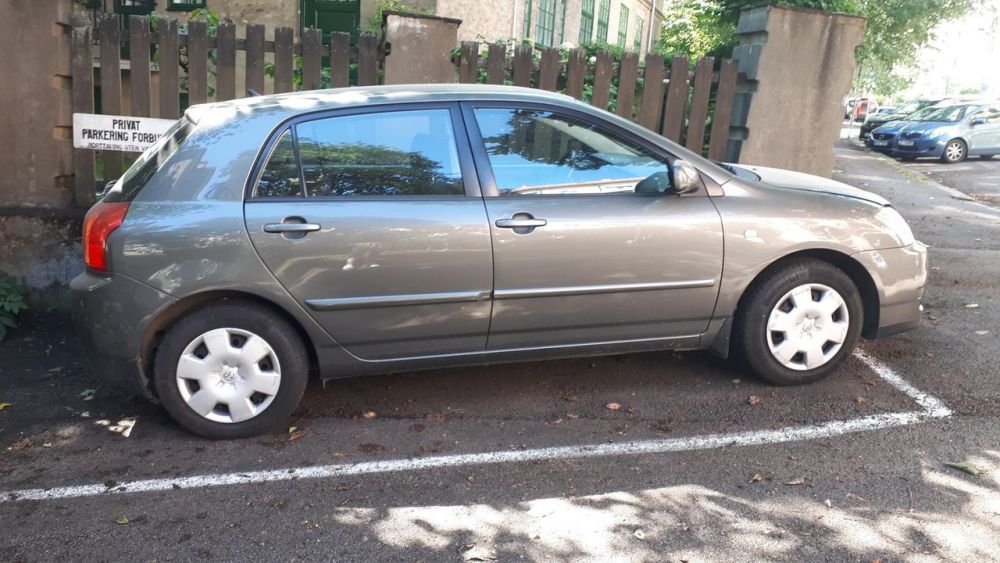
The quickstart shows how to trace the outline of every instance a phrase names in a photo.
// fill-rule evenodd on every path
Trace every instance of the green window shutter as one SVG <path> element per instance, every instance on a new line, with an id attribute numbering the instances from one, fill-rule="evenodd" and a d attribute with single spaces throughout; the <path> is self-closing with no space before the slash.
<path id="1" fill-rule="evenodd" d="M 532 5 L 532 0 L 526 0 L 525 5 L 524 19 L 523 26 L 523 35 L 525 39 L 531 38 L 531 27 Z"/>
<path id="2" fill-rule="evenodd" d="M 642 17 L 638 16 L 637 15 L 636 20 L 634 43 L 635 50 L 642 52 L 643 42 L 644 21 Z"/>
<path id="3" fill-rule="evenodd" d="M 328 43 L 332 32 L 343 32 L 350 33 L 353 41 L 357 38 L 361 24 L 360 10 L 361 6 L 361 0 L 301 0 L 301 10 L 302 28 L 314 28 L 322 30 L 323 43 Z"/>
<path id="4" fill-rule="evenodd" d="M 594 12 L 595 0 L 582 0 L 581 17 L 579 40 L 580 45 L 590 43 L 593 39 L 593 34 Z"/>
<path id="5" fill-rule="evenodd" d="M 618 47 L 624 49 L 626 45 L 627 35 L 627 29 L 629 18 L 629 10 L 627 6 L 623 5 L 620 8 L 618 32 L 617 43 Z"/>
<path id="6" fill-rule="evenodd" d="M 608 41 L 610 12 L 610 0 L 601 0 L 598 16 L 597 29 L 597 41 L 605 43 Z"/>
<path id="7" fill-rule="evenodd" d="M 540 0 L 538 17 L 537 21 L 535 39 L 539 45 L 548 47 L 552 45 L 555 18 L 556 4 L 556 0 Z"/>

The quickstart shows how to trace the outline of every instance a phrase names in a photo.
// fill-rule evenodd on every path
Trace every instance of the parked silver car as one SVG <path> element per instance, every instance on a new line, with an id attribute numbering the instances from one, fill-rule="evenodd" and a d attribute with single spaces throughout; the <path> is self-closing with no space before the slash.
<path id="1" fill-rule="evenodd" d="M 788 171 L 717 165 L 635 124 L 561 95 L 519 88 L 452 85 L 358 88 L 261 97 L 194 107 L 110 189 L 85 217 L 84 238 L 87 271 L 72 281 L 80 332 L 100 374 L 110 376 L 159 401 L 180 424 L 203 437 L 250 436 L 282 425 L 300 400 L 310 373 L 331 378 L 459 365 L 655 350 L 708 349 L 777 384 L 805 384 L 830 374 L 851 352 L 860 336 L 872 338 L 915 326 L 926 276 L 926 252 L 899 214 L 882 197 L 833 181 Z"/>

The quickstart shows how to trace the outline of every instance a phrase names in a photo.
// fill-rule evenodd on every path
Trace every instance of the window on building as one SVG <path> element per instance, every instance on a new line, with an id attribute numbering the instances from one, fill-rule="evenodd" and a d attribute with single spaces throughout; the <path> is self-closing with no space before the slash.
<path id="1" fill-rule="evenodd" d="M 552 45 L 555 24 L 556 6 L 556 0 L 540 0 L 535 35 L 535 40 L 539 45 L 547 47 Z"/>
<path id="2" fill-rule="evenodd" d="M 155 0 L 115 0 L 114 5 L 114 9 L 115 13 L 125 15 L 147 15 L 154 11 L 156 3 Z"/>
<path id="3" fill-rule="evenodd" d="M 581 17 L 579 40 L 580 45 L 590 43 L 593 39 L 593 32 L 594 12 L 595 0 L 582 0 Z"/>
<path id="4" fill-rule="evenodd" d="M 166 9 L 169 11 L 192 11 L 198 9 L 202 9 L 206 8 L 206 0 L 167 0 L 167 4 Z"/>
<path id="5" fill-rule="evenodd" d="M 557 41 L 560 45 L 561 44 L 566 41 L 565 34 L 566 15 L 567 7 L 567 0 L 561 0 L 561 11 L 559 33 Z"/>
<path id="6" fill-rule="evenodd" d="M 600 42 L 607 43 L 608 39 L 608 32 L 610 16 L 610 6 L 611 0 L 601 0 L 599 7 L 597 26 L 597 41 Z"/>
<path id="7" fill-rule="evenodd" d="M 643 47 L 644 27 L 644 21 L 641 16 L 637 16 L 636 20 L 634 42 L 634 47 L 637 51 L 641 52 Z"/>
<path id="8" fill-rule="evenodd" d="M 620 10 L 618 26 L 618 32 L 617 43 L 618 47 L 624 49 L 626 45 L 629 16 L 629 9 L 626 5 L 621 5 Z"/>
<path id="9" fill-rule="evenodd" d="M 532 1 L 533 0 L 525 0 L 525 7 L 523 25 L 523 38 L 530 38 L 531 34 Z"/>

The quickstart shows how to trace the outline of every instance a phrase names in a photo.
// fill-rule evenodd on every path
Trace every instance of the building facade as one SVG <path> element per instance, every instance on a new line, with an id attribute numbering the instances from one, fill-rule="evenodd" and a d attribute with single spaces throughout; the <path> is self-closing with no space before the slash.
<path id="1" fill-rule="evenodd" d="M 579 45 L 586 43 L 604 43 L 639 52 L 648 51 L 658 39 L 663 4 L 669 0 L 395 0 L 390 2 L 383 0 L 77 0 L 78 4 L 92 9 L 123 14 L 147 14 L 151 12 L 164 16 L 184 17 L 196 9 L 204 8 L 238 23 L 251 22 L 269 26 L 287 26 L 300 30 L 306 27 L 317 27 L 328 33 L 336 31 L 354 32 L 379 26 L 376 15 L 379 5 L 400 10 L 410 9 L 432 15 L 460 19 L 459 40 L 477 40 L 483 42 L 529 39 L 539 46 Z"/>

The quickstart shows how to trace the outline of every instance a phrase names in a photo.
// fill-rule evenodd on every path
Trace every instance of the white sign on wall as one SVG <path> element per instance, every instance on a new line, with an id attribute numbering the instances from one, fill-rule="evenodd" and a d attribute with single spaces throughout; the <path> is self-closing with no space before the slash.
<path id="1" fill-rule="evenodd" d="M 154 144 L 170 127 L 175 121 L 166 119 L 75 113 L 73 117 L 73 125 L 74 147 L 86 149 L 131 152 L 142 152 Z"/>

